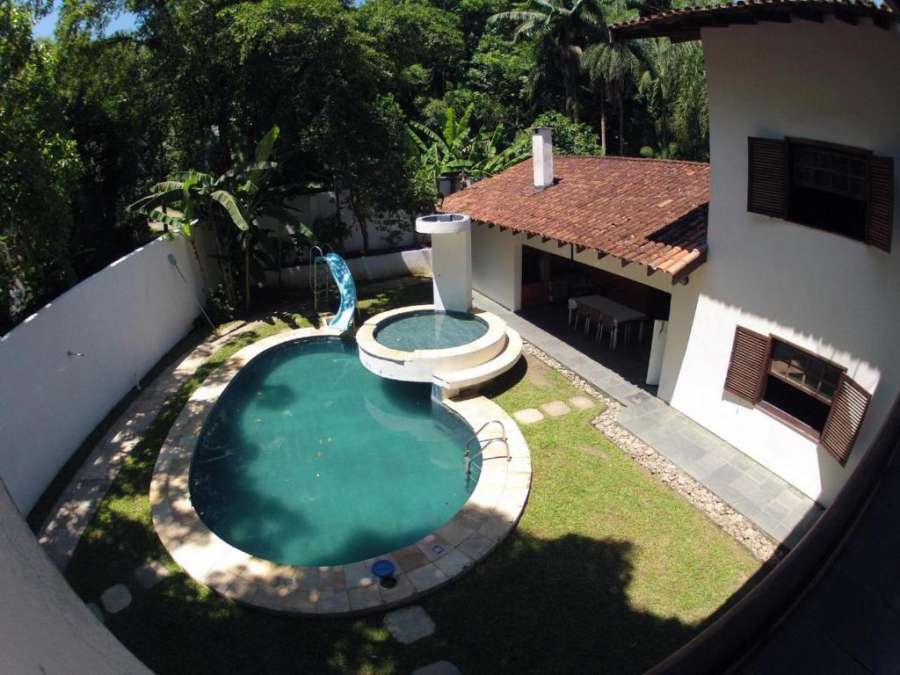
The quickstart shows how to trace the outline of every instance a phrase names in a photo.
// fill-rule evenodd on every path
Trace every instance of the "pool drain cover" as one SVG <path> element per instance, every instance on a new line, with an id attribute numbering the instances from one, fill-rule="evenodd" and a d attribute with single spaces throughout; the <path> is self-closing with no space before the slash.
<path id="1" fill-rule="evenodd" d="M 393 576 L 395 569 L 395 565 L 389 560 L 382 559 L 374 562 L 371 569 L 373 574 L 378 577 L 382 586 L 386 588 L 393 588 L 397 583 L 397 579 Z"/>

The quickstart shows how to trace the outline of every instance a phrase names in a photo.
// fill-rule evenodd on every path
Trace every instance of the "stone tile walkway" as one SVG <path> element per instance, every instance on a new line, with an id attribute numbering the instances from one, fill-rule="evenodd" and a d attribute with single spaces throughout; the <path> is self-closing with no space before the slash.
<path id="1" fill-rule="evenodd" d="M 241 325 L 218 337 L 213 336 L 194 348 L 188 356 L 160 373 L 116 421 L 80 468 L 53 508 L 38 535 L 38 541 L 59 570 L 64 571 L 75 550 L 78 542 L 129 453 L 140 441 L 168 398 L 220 347 L 240 334 L 253 329 L 260 324 L 253 323 Z"/>
<path id="2" fill-rule="evenodd" d="M 782 479 L 741 452 L 674 409 L 553 335 L 475 291 L 474 300 L 476 306 L 500 316 L 526 340 L 578 375 L 593 386 L 624 406 L 617 423 L 646 443 L 743 515 L 776 541 L 789 548 L 794 546 L 822 512 L 822 507 Z"/>

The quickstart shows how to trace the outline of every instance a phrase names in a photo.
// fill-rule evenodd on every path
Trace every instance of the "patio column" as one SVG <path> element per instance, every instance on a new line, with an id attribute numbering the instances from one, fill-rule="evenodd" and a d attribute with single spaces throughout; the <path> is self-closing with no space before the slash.
<path id="1" fill-rule="evenodd" d="M 654 320 L 652 328 L 652 340 L 646 378 L 646 384 L 651 385 L 658 385 L 660 378 L 665 348 L 667 328 L 668 321 Z"/>

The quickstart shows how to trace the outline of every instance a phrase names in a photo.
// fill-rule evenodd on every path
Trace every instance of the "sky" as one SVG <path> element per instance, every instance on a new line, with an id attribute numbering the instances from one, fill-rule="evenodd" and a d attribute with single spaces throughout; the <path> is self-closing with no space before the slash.
<path id="1" fill-rule="evenodd" d="M 39 38 L 52 37 L 57 22 L 58 14 L 58 6 L 54 6 L 53 11 L 35 24 L 33 31 L 34 36 Z M 134 27 L 136 19 L 136 15 L 126 12 L 112 19 L 105 33 L 110 34 L 120 30 L 129 30 Z"/>

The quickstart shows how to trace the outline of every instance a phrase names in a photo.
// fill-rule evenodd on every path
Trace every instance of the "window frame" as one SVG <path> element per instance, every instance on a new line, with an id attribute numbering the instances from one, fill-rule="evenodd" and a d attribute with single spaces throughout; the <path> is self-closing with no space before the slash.
<path id="1" fill-rule="evenodd" d="M 783 138 L 786 144 L 787 166 L 785 187 L 788 207 L 784 220 L 793 224 L 811 228 L 823 233 L 836 235 L 855 242 L 871 245 L 865 238 L 857 238 L 847 234 L 794 218 L 791 214 L 791 194 L 794 187 L 794 158 L 798 146 L 808 146 L 839 153 L 855 156 L 865 161 L 865 217 L 862 225 L 864 232 L 871 217 L 872 192 L 870 159 L 875 155 L 871 150 L 831 142 L 792 136 L 787 136 Z"/>
<path id="2" fill-rule="evenodd" d="M 770 347 L 766 363 L 762 395 L 764 396 L 769 376 L 775 378 L 805 395 L 827 405 L 830 410 L 833 404 L 833 396 L 830 402 L 826 404 L 820 395 L 814 394 L 808 389 L 772 371 L 773 356 L 777 342 L 785 345 L 840 371 L 841 375 L 846 375 L 847 368 L 794 343 L 769 333 L 768 336 Z M 817 443 L 821 440 L 822 432 L 816 429 L 788 412 L 762 398 L 755 406 L 770 416 L 775 418 Z"/>

